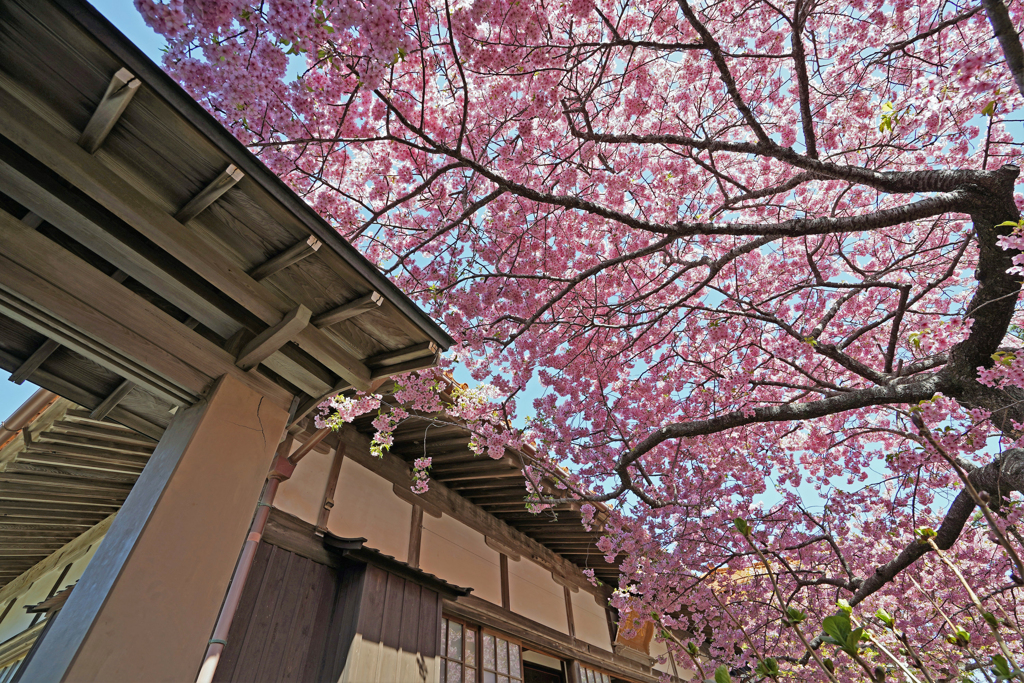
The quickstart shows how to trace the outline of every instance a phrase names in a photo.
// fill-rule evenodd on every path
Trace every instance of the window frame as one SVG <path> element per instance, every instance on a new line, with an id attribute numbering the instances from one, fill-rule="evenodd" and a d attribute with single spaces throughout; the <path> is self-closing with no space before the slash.
<path id="1" fill-rule="evenodd" d="M 475 673 L 473 680 L 466 683 L 483 683 L 486 673 L 494 673 L 496 680 L 498 675 L 508 677 L 508 683 L 523 683 L 525 674 L 523 654 L 525 650 L 523 641 L 485 625 L 468 621 L 463 618 L 442 613 L 442 629 L 439 633 L 440 645 L 437 659 L 439 663 L 439 673 L 438 680 L 447 683 L 454 683 L 447 680 L 448 662 L 458 662 L 461 667 L 463 681 L 466 681 L 466 642 L 465 635 L 467 630 L 475 632 L 474 663 L 472 667 Z M 484 660 L 484 636 L 490 636 L 518 647 L 519 673 L 518 679 L 511 674 L 511 664 L 509 672 L 501 673 L 494 669 L 485 669 Z M 447 651 L 451 623 L 458 623 L 462 628 L 462 661 L 449 658 Z"/>

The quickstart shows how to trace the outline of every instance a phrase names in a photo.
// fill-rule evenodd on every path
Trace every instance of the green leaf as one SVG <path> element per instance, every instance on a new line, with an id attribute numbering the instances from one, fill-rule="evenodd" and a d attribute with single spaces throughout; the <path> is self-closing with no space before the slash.
<path id="1" fill-rule="evenodd" d="M 846 599 L 840 599 L 836 602 L 839 609 L 848 615 L 852 614 L 852 607 Z"/>
<path id="2" fill-rule="evenodd" d="M 850 620 L 848 616 L 844 614 L 827 617 L 823 620 L 822 627 L 826 634 L 831 638 L 830 642 L 841 647 L 845 646 L 851 634 L 852 629 Z"/>
<path id="3" fill-rule="evenodd" d="M 887 627 L 892 628 L 894 627 L 895 620 L 886 610 L 879 608 L 875 615 L 878 619 L 884 623 Z"/>
<path id="4" fill-rule="evenodd" d="M 858 628 L 850 633 L 847 639 L 844 649 L 847 653 L 854 654 L 858 651 L 860 642 L 864 633 L 864 628 Z"/>
<path id="5" fill-rule="evenodd" d="M 786 610 L 787 621 L 788 620 L 790 624 L 799 624 L 806 620 L 806 614 L 795 608 L 791 607 Z"/>
<path id="6" fill-rule="evenodd" d="M 993 671 L 999 680 L 1005 680 L 1012 677 L 1012 672 L 1006 659 L 1001 655 L 994 655 L 992 657 L 994 665 Z"/>
<path id="7" fill-rule="evenodd" d="M 777 661 L 771 657 L 767 657 L 759 662 L 755 670 L 756 674 L 763 677 L 773 677 L 778 675 L 780 671 Z"/>
<path id="8" fill-rule="evenodd" d="M 996 101 L 990 101 L 982 110 L 982 114 L 989 117 L 994 116 L 995 111 L 996 107 Z"/>
<path id="9" fill-rule="evenodd" d="M 823 658 L 822 662 L 825 668 L 831 673 L 835 674 L 835 666 L 833 660 L 829 658 Z"/>
<path id="10" fill-rule="evenodd" d="M 714 671 L 714 679 L 715 683 L 733 683 L 729 672 L 729 668 L 725 665 L 721 665 Z"/>
<path id="11" fill-rule="evenodd" d="M 750 529 L 749 525 L 745 519 L 737 517 L 733 521 L 736 528 L 739 533 L 745 537 L 749 537 L 750 533 Z"/>
<path id="12" fill-rule="evenodd" d="M 983 612 L 982 615 L 983 619 L 994 629 L 998 628 L 998 622 L 996 617 L 992 613 L 988 612 Z"/>

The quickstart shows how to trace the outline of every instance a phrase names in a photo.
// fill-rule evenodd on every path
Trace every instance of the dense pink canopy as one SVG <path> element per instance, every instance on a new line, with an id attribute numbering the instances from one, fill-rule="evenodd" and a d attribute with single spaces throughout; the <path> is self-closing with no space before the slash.
<path id="1" fill-rule="evenodd" d="M 614 606 L 657 618 L 680 651 L 692 643 L 707 673 L 724 663 L 738 676 L 774 675 L 767 659 L 805 680 L 864 677 L 880 666 L 904 679 L 918 655 L 928 664 L 920 680 L 947 677 L 946 668 L 1024 664 L 1017 626 L 987 626 L 982 610 L 1017 623 L 1014 553 L 1024 454 L 1014 448 L 1024 416 L 1024 361 L 1013 354 L 1024 342 L 1015 307 L 1019 292 L 1016 182 L 1024 53 L 1013 26 L 1024 26 L 1024 4 L 974 1 L 573 0 L 542 2 L 515 0 L 265 0 L 135 0 L 148 22 L 169 40 L 165 68 L 269 166 L 438 318 L 459 342 L 450 359 L 493 387 L 462 398 L 463 415 L 479 419 L 482 446 L 497 453 L 520 440 L 494 423 L 529 415 L 526 438 L 571 467 L 570 490 L 615 503 L 605 551 L 623 554 L 623 578 Z M 838 598 L 854 604 L 853 625 L 871 623 L 876 642 L 850 654 L 818 637 Z M 907 644 L 871 614 L 880 607 L 892 614 Z M 516 399 L 533 378 L 544 390 L 530 405 Z M 401 398 L 428 403 L 430 392 L 412 383 Z M 971 635 L 968 646 L 946 644 L 959 627 Z M 979 612 L 953 565 L 985 604 Z"/>

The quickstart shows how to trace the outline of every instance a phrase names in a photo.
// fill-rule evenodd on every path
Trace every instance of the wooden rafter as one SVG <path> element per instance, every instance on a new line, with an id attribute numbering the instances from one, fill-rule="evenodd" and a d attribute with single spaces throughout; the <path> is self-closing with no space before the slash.
<path id="1" fill-rule="evenodd" d="M 236 365 L 244 370 L 251 369 L 280 349 L 285 344 L 294 339 L 309 323 L 311 312 L 301 304 L 285 315 L 279 323 L 269 328 L 257 336 L 243 347 L 236 361 Z"/>
<path id="2" fill-rule="evenodd" d="M 115 407 L 137 386 L 129 380 L 124 380 L 121 384 L 96 407 L 89 415 L 94 419 L 102 419 L 106 417 L 114 407 Z"/>
<path id="3" fill-rule="evenodd" d="M 226 169 L 198 193 L 175 214 L 174 218 L 181 223 L 187 223 L 206 209 L 244 177 L 244 173 L 233 165 L 229 165 Z"/>
<path id="4" fill-rule="evenodd" d="M 250 275 L 254 280 L 260 281 L 310 256 L 320 249 L 322 243 L 311 235 L 308 239 L 299 242 L 273 257 L 251 271 Z"/>
<path id="5" fill-rule="evenodd" d="M 11 374 L 9 379 L 16 384 L 20 385 L 27 379 L 60 347 L 59 343 L 51 339 L 47 339 L 28 359 Z"/>
<path id="6" fill-rule="evenodd" d="M 327 327 L 368 311 L 378 309 L 384 299 L 380 294 L 374 291 L 323 313 L 315 317 L 312 322 L 315 327 L 320 328 Z"/>
<path id="7" fill-rule="evenodd" d="M 78 145 L 91 154 L 97 151 L 103 143 L 121 116 L 142 83 L 130 73 L 127 69 L 121 68 L 113 76 L 100 102 L 78 140 Z"/>

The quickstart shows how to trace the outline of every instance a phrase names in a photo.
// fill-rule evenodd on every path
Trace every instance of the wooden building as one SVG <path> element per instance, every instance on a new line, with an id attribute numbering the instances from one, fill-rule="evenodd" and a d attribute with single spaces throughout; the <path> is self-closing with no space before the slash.
<path id="1" fill-rule="evenodd" d="M 607 599 L 617 576 L 570 505 L 553 517 L 527 514 L 522 466 L 512 454 L 498 461 L 471 456 L 465 430 L 411 424 L 398 433 L 392 453 L 371 457 L 367 424 L 359 422 L 334 434 L 315 429 L 309 414 L 324 398 L 342 391 L 378 387 L 393 375 L 430 367 L 452 341 L 445 333 L 97 12 L 81 0 L 0 0 L 0 368 L 43 388 L 0 432 L 0 681 L 337 681 L 366 682 L 647 682 L 678 674 L 674 661 L 657 662 L 656 642 L 619 639 Z M 425 452 L 436 461 L 429 493 L 412 495 L 409 461 Z M 587 568 L 603 582 L 595 588 L 583 573 Z"/>

